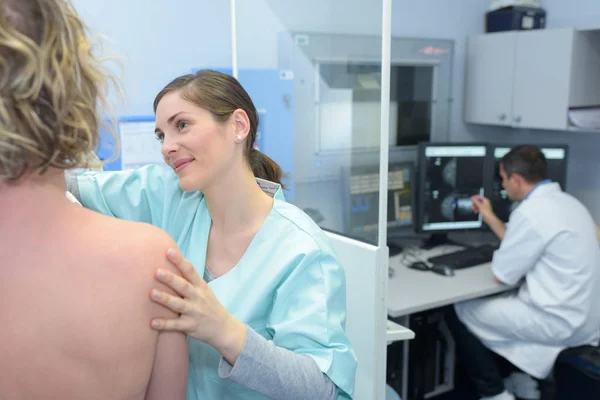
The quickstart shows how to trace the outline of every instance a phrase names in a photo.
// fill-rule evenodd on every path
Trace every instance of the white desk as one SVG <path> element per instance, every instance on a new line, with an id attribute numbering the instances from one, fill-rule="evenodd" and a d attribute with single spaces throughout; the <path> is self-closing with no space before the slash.
<path id="1" fill-rule="evenodd" d="M 463 301 L 512 290 L 514 288 L 499 283 L 495 280 L 491 270 L 491 263 L 484 264 L 455 271 L 455 275 L 450 277 L 439 275 L 430 271 L 421 271 L 408 268 L 407 265 L 415 261 L 425 261 L 427 258 L 461 249 L 457 246 L 445 245 L 427 251 L 421 250 L 412 256 L 408 257 L 403 253 L 389 258 L 389 268 L 393 271 L 392 276 L 388 279 L 387 300 L 388 315 L 394 318 L 403 317 L 402 324 L 409 328 L 409 315 L 415 313 L 441 307 Z M 403 355 L 402 398 L 407 398 L 408 381 L 409 353 L 408 340 L 403 343 Z"/>
<path id="2" fill-rule="evenodd" d="M 397 341 L 408 340 L 412 339 L 416 336 L 413 331 L 398 324 L 388 319 L 387 324 L 387 328 L 386 337 L 388 344 Z"/>
<path id="3" fill-rule="evenodd" d="M 436 274 L 430 271 L 422 271 L 411 269 L 402 264 L 402 255 L 390 257 L 389 266 L 393 271 L 393 276 L 388 280 L 387 301 L 388 315 L 394 318 L 432 309 L 459 302 L 511 290 L 511 287 L 496 282 L 492 273 L 490 263 L 454 271 L 456 276 L 448 277 Z M 440 246 L 434 249 L 421 252 L 420 257 L 426 258 L 447 252 L 461 249 L 455 246 Z"/>

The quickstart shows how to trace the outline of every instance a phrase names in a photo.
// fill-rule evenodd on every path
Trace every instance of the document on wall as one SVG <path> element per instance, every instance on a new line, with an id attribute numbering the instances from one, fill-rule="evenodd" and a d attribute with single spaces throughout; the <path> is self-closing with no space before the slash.
<path id="1" fill-rule="evenodd" d="M 155 126 L 155 121 L 128 121 L 119 123 L 119 129 L 121 141 L 121 150 L 122 170 L 139 168 L 145 165 L 153 164 L 164 165 L 164 161 L 161 152 L 161 143 L 157 140 L 154 132 Z"/>

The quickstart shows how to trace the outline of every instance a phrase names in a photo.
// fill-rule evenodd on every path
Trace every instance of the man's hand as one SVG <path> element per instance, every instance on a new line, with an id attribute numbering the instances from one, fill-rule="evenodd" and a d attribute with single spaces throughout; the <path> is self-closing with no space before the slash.
<path id="1" fill-rule="evenodd" d="M 490 200 L 483 196 L 479 195 L 475 195 L 470 198 L 471 199 L 473 211 L 482 215 L 487 224 L 487 219 L 495 215 L 492 208 Z"/>
<path id="2" fill-rule="evenodd" d="M 492 230 L 496 234 L 500 240 L 502 240 L 506 231 L 506 227 L 504 223 L 497 217 L 492 208 L 491 203 L 486 197 L 479 195 L 475 195 L 470 198 L 472 202 L 472 207 L 474 212 L 481 214 L 484 221 Z"/>

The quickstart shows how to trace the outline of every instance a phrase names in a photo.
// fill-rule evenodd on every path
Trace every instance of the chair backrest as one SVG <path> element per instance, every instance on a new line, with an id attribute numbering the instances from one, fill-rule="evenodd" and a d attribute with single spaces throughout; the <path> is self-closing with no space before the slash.
<path id="1" fill-rule="evenodd" d="M 556 361 L 556 365 L 558 366 L 562 365 L 568 368 L 573 368 L 578 370 L 582 373 L 589 376 L 590 378 L 598 380 L 600 383 L 600 346 L 595 346 L 585 345 L 587 346 L 582 346 L 563 350 L 559 355 Z"/>
<path id="2" fill-rule="evenodd" d="M 580 347 L 567 349 L 560 353 L 555 364 L 554 371 L 555 387 L 554 400 L 593 399 L 597 399 L 600 392 L 600 347 L 596 346 L 582 346 Z"/>

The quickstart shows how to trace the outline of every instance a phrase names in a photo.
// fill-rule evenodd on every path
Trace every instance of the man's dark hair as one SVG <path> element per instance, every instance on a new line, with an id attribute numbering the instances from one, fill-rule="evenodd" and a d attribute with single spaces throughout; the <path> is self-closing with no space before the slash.
<path id="1" fill-rule="evenodd" d="M 512 149 L 501 159 L 501 163 L 508 178 L 515 173 L 519 174 L 529 183 L 537 183 L 548 178 L 548 173 L 547 160 L 543 153 L 538 147 L 531 145 L 520 145 Z"/>

